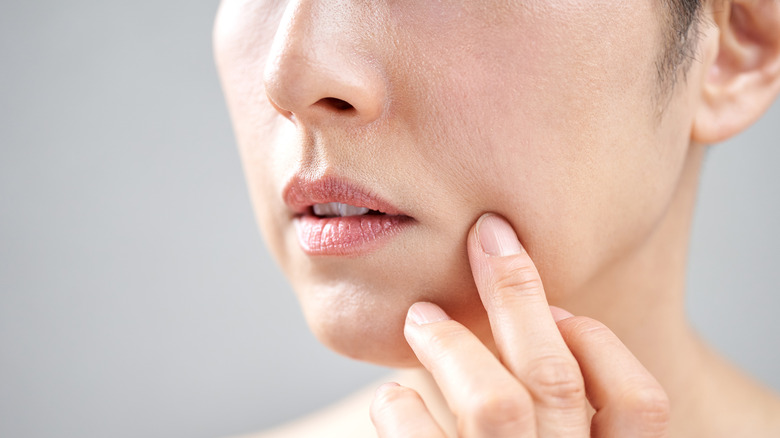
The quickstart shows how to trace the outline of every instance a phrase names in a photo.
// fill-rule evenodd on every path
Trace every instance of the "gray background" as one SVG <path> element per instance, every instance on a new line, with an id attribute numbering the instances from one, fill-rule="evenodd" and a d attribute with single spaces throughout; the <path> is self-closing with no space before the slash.
<path id="1" fill-rule="evenodd" d="M 254 224 L 229 123 L 211 59 L 210 28 L 217 3 L 167 0 L 5 2 L 0 18 L 0 346 L 0 437 L 213 437 L 259 429 L 316 408 L 387 372 L 383 369 L 349 361 L 327 351 L 308 333 L 292 294 L 264 248 Z M 708 158 L 694 235 L 689 298 L 691 320 L 715 346 L 763 381 L 780 389 L 780 321 L 775 312 L 780 302 L 779 207 L 780 105 L 776 105 L 759 124 L 738 139 L 716 148 Z"/>

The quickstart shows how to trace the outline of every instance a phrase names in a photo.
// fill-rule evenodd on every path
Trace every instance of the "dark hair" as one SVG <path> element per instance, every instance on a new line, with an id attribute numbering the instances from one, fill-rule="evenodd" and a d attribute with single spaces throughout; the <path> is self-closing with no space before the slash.
<path id="1" fill-rule="evenodd" d="M 703 0 L 662 0 L 666 9 L 665 18 L 667 30 L 663 53 L 657 62 L 657 67 L 662 94 L 670 94 L 679 77 L 684 77 L 695 55 L 699 38 L 698 29 L 699 21 L 703 7 Z"/>

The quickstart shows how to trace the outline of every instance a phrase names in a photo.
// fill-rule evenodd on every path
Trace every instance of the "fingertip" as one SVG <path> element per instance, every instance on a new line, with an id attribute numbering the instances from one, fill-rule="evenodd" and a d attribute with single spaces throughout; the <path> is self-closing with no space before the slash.
<path id="1" fill-rule="evenodd" d="M 549 306 L 553 318 L 556 323 L 562 320 L 570 318 L 575 315 L 559 307 L 555 306 Z"/>
<path id="2" fill-rule="evenodd" d="M 386 382 L 381 385 L 376 389 L 375 393 L 375 397 L 379 396 L 385 393 L 390 390 L 400 387 L 399 383 L 393 382 Z"/>
<path id="3" fill-rule="evenodd" d="M 418 325 L 424 325 L 432 323 L 452 319 L 440 307 L 435 304 L 428 302 L 417 302 L 410 307 L 407 313 L 407 321 L 411 321 Z"/>
<path id="4" fill-rule="evenodd" d="M 372 404 L 372 410 L 379 405 L 385 404 L 388 400 L 388 398 L 393 396 L 393 391 L 397 391 L 398 389 L 403 388 L 398 383 L 394 382 L 386 382 L 376 388 L 373 399 Z"/>
<path id="5" fill-rule="evenodd" d="M 445 438 L 444 434 L 428 410 L 419 393 L 410 388 L 402 386 L 394 382 L 389 382 L 381 385 L 377 388 L 375 397 L 369 409 L 370 418 L 376 430 L 378 437 L 401 437 L 420 436 Z"/>
<path id="6" fill-rule="evenodd" d="M 486 213 L 479 218 L 475 226 L 476 230 L 476 238 L 479 243 L 482 250 L 486 255 L 502 257 L 520 254 L 523 250 L 518 237 L 512 226 L 507 220 L 502 217 L 492 213 Z"/>

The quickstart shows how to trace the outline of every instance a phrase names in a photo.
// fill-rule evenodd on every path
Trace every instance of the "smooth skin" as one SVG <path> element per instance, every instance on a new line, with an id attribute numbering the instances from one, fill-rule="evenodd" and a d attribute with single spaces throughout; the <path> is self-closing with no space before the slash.
<path id="1" fill-rule="evenodd" d="M 591 318 L 575 316 L 559 308 L 549 308 L 540 277 L 528 254 L 522 247 L 509 223 L 495 215 L 483 215 L 470 232 L 468 242 L 469 257 L 482 302 L 487 310 L 497 349 L 497 356 L 463 325 L 451 319 L 435 304 L 422 302 L 411 306 L 405 325 L 405 337 L 425 368 L 431 373 L 457 419 L 458 437 L 664 437 L 669 433 L 670 405 L 663 388 L 607 327 Z M 416 391 L 395 384 L 380 386 L 371 407 L 371 416 L 380 437 L 446 437 Z M 591 420 L 586 397 L 595 411 Z"/>
<path id="2" fill-rule="evenodd" d="M 214 31 L 215 54 L 258 222 L 268 247 L 290 280 L 313 333 L 326 345 L 344 356 L 394 367 L 411 367 L 393 378 L 401 385 L 362 391 L 343 403 L 264 436 L 344 437 L 437 435 L 494 436 L 507 431 L 532 436 L 583 436 L 591 429 L 597 436 L 669 435 L 676 437 L 780 437 L 779 399 L 708 348 L 689 325 L 685 313 L 685 267 L 700 170 L 707 147 L 743 131 L 764 113 L 780 93 L 780 0 L 706 1 L 694 58 L 670 89 L 659 87 L 657 63 L 669 31 L 659 0 L 454 0 L 450 1 L 276 0 L 223 0 Z M 407 229 L 378 250 L 358 257 L 310 257 L 301 250 L 290 212 L 280 197 L 286 180 L 300 172 L 312 177 L 337 175 L 367 187 L 415 219 Z M 496 228 L 499 216 L 516 237 L 501 239 L 504 248 L 523 248 L 518 255 L 485 256 L 480 248 L 490 233 L 475 234 L 474 225 L 487 211 L 495 214 L 481 223 Z M 375 428 L 366 411 L 371 403 Z"/>

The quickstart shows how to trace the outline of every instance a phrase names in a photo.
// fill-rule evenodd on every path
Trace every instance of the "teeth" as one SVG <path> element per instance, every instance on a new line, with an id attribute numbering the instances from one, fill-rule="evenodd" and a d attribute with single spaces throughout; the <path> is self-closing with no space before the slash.
<path id="1" fill-rule="evenodd" d="M 358 207 L 342 203 L 334 202 L 329 203 L 319 204 L 313 205 L 313 213 L 318 216 L 329 217 L 334 217 L 341 216 L 339 217 L 355 216 L 367 214 L 370 210 L 365 207 Z"/>
<path id="2" fill-rule="evenodd" d="M 364 207 L 359 207 L 353 206 L 346 204 L 338 203 L 338 209 L 340 216 L 344 217 L 349 216 L 354 216 L 363 215 L 369 212 L 369 209 Z"/>
<path id="3" fill-rule="evenodd" d="M 313 213 L 318 216 L 331 217 L 335 216 L 339 216 L 338 207 L 338 203 L 328 203 L 324 204 L 315 204 L 313 207 Z"/>

